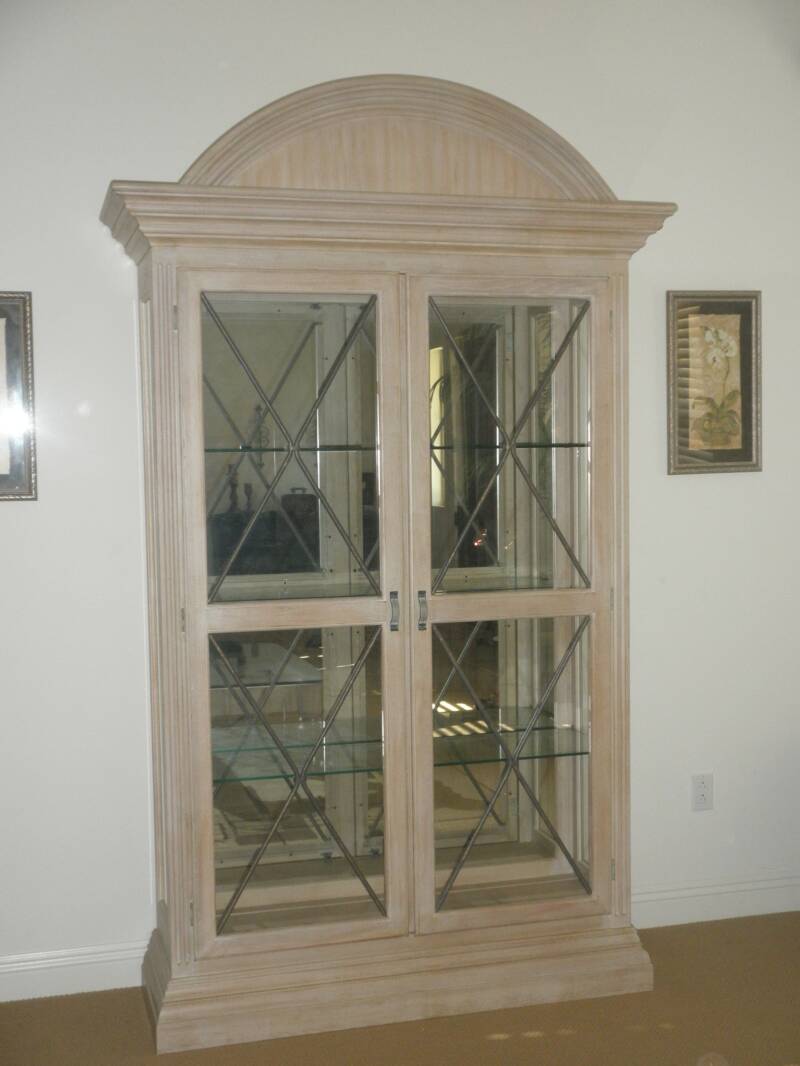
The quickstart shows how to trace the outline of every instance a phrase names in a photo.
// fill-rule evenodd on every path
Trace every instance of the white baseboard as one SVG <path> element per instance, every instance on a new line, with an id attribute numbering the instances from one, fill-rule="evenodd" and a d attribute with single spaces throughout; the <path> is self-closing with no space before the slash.
<path id="1" fill-rule="evenodd" d="M 784 874 L 748 881 L 713 883 L 704 882 L 632 891 L 632 921 L 637 928 L 645 928 L 789 911 L 800 910 L 800 875 Z"/>
<path id="2" fill-rule="evenodd" d="M 134 986 L 141 985 L 141 966 L 147 942 L 134 942 L 112 945 L 16 955 L 0 956 L 0 1002 Z"/>
<path id="3" fill-rule="evenodd" d="M 146 941 L 16 955 L 0 956 L 0 1002 L 136 986 L 141 985 L 141 969 Z M 796 910 L 800 910 L 800 875 L 785 875 L 740 882 L 686 884 L 637 890 L 632 893 L 632 916 L 634 925 L 643 928 Z"/>

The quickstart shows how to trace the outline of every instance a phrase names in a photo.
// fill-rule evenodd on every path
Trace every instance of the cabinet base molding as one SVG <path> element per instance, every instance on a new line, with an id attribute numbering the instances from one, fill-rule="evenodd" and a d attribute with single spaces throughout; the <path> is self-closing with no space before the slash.
<path id="1" fill-rule="evenodd" d="M 514 941 L 489 935 L 480 943 L 453 940 L 449 951 L 441 951 L 442 937 L 428 947 L 422 937 L 385 942 L 377 952 L 378 962 L 346 960 L 314 969 L 265 967 L 263 957 L 253 957 L 252 968 L 205 970 L 170 975 L 167 954 L 159 932 L 153 934 L 143 965 L 144 984 L 159 1053 L 178 1051 L 543 1003 L 652 990 L 653 967 L 632 926 L 597 928 L 566 935 L 528 935 Z"/>

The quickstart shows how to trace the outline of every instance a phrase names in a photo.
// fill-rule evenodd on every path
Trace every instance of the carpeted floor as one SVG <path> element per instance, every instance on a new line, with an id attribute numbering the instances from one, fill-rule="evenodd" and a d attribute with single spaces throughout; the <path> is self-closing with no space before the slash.
<path id="1" fill-rule="evenodd" d="M 457 1066 L 757 1066 L 800 1066 L 800 912 L 643 931 L 642 939 L 655 965 L 656 989 L 651 993 L 484 1013 L 155 1057 L 141 990 L 133 989 L 0 1004 L 0 1065 L 5 1066 L 216 1066 Z"/>

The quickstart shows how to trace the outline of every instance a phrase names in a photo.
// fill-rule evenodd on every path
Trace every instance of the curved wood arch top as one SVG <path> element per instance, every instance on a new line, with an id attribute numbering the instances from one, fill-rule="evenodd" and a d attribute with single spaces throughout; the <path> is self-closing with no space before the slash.
<path id="1" fill-rule="evenodd" d="M 327 82 L 294 93 L 264 107 L 238 123 L 202 153 L 181 178 L 183 185 L 223 186 L 505 197 L 610 202 L 617 198 L 588 161 L 553 130 L 519 108 L 483 91 L 444 80 L 404 75 L 376 75 Z"/>

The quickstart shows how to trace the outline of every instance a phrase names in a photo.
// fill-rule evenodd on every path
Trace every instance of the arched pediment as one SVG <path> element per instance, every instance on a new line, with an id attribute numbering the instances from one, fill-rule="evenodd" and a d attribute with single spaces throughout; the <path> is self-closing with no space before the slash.
<path id="1" fill-rule="evenodd" d="M 180 179 L 184 185 L 299 189 L 592 201 L 614 201 L 613 193 L 592 166 L 557 133 L 522 110 L 490 94 L 449 81 L 405 75 L 377 75 L 328 82 L 288 95 L 245 118 L 204 151 Z"/>
<path id="2" fill-rule="evenodd" d="M 373 248 L 551 255 L 631 256 L 676 208 L 671 204 L 619 201 L 592 166 L 557 133 L 520 109 L 482 91 L 442 80 L 402 75 L 378 75 L 324 83 L 284 97 L 243 119 L 203 152 L 177 183 L 111 182 L 101 216 L 137 263 L 153 248 L 187 244 L 264 246 L 312 244 L 332 248 Z"/>

